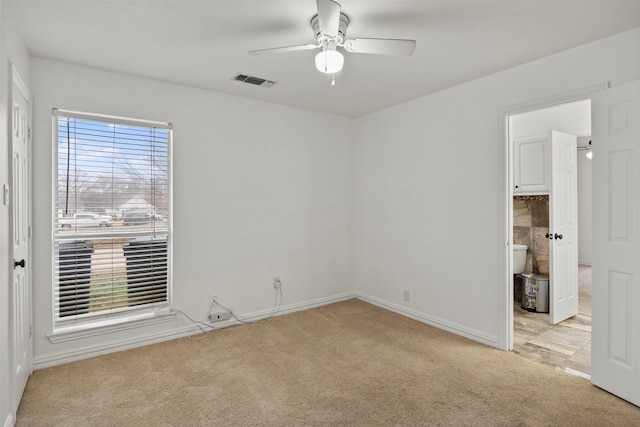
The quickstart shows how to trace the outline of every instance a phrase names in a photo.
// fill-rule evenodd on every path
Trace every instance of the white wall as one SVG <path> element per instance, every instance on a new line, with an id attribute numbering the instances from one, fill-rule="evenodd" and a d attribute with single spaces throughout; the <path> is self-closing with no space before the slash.
<path id="1" fill-rule="evenodd" d="M 514 106 L 561 95 L 610 81 L 615 85 L 640 78 L 640 28 L 533 62 L 360 118 L 356 122 L 355 234 L 357 291 L 362 297 L 496 347 L 506 348 L 507 260 L 505 147 L 502 142 L 500 112 Z M 403 289 L 411 290 L 411 302 L 403 301 Z"/>
<path id="2" fill-rule="evenodd" d="M 284 307 L 300 307 L 308 303 L 327 301 L 353 294 L 353 166 L 352 119 L 293 108 L 41 59 L 33 59 L 34 134 L 35 310 L 35 355 L 36 367 L 94 354 L 102 349 L 142 344 L 151 337 L 165 336 L 181 324 L 158 325 L 52 345 L 46 336 L 52 331 L 51 296 L 51 109 L 57 108 L 171 122 L 174 130 L 174 234 L 173 297 L 174 307 L 201 321 L 206 320 L 209 295 L 215 293 L 223 303 L 240 315 L 272 309 L 275 297 L 272 280 L 277 275 L 281 277 L 284 294 Z"/>
<path id="3" fill-rule="evenodd" d="M 577 136 L 590 135 L 591 131 L 591 115 L 590 100 L 581 100 L 562 104 L 514 115 L 512 115 L 511 124 L 511 135 L 514 139 L 544 135 L 549 133 L 549 131 L 554 130 L 576 135 Z"/>
<path id="4" fill-rule="evenodd" d="M 10 291 L 13 280 L 10 264 L 12 260 L 12 249 L 9 237 L 10 212 L 11 206 L 5 206 L 0 195 L 0 275 L 1 279 L 0 295 L 0 425 L 11 425 L 15 419 L 12 413 L 13 402 L 13 394 L 10 328 L 11 322 Z M 2 13 L 2 3 L 0 0 L 0 190 L 4 184 L 10 185 L 9 169 L 10 165 L 8 117 L 11 103 L 10 92 L 12 77 L 10 63 L 14 64 L 26 84 L 29 85 L 29 60 L 27 50 L 17 35 L 16 30 L 12 22 L 6 19 L 6 14 Z"/>
<path id="5" fill-rule="evenodd" d="M 577 176 L 578 196 L 578 262 L 581 264 L 591 265 L 592 261 L 592 165 L 593 161 L 587 158 L 584 151 L 579 151 L 577 158 L 577 168 L 578 172 Z M 578 146 L 587 146 L 591 137 L 578 138 Z"/>

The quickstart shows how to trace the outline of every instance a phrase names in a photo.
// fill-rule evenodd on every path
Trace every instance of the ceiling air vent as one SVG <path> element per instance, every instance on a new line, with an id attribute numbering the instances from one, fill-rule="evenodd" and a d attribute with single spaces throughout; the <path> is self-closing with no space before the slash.
<path id="1" fill-rule="evenodd" d="M 276 82 L 256 77 L 243 74 L 237 74 L 234 76 L 234 80 L 239 81 L 246 83 L 264 87 L 270 87 L 275 86 Z"/>

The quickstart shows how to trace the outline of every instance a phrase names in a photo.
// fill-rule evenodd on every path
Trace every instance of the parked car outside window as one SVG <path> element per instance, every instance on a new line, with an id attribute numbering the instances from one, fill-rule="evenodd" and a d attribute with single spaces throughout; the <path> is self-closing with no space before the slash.
<path id="1" fill-rule="evenodd" d="M 94 213 L 88 213 L 78 213 L 71 216 L 62 217 L 58 221 L 61 228 L 82 227 L 110 227 L 113 223 L 112 217 L 107 215 L 101 215 Z"/>
<path id="2" fill-rule="evenodd" d="M 123 216 L 123 225 L 132 225 L 150 223 L 153 219 L 153 215 L 147 212 L 137 212 L 134 211 L 130 212 L 125 212 Z"/>

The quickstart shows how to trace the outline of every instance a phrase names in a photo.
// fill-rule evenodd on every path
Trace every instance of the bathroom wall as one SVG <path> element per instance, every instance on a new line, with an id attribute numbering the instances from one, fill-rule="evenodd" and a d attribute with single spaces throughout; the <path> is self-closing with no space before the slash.
<path id="1" fill-rule="evenodd" d="M 548 195 L 536 195 L 534 196 L 514 196 L 513 205 L 513 229 L 514 243 L 526 245 L 528 247 L 527 252 L 527 260 L 524 273 L 531 273 L 549 276 L 549 241 L 545 236 L 549 231 L 549 200 Z M 522 296 L 522 278 L 519 274 L 514 277 L 514 301 L 521 302 Z"/>
<path id="2" fill-rule="evenodd" d="M 591 137 L 591 103 L 590 99 L 561 104 L 512 116 L 510 132 L 513 139 L 543 135 L 547 135 L 552 129 L 578 136 L 578 148 L 587 146 Z M 581 151 L 578 156 L 577 173 L 578 197 L 578 259 L 580 264 L 591 265 L 591 161 L 584 156 L 585 152 Z"/>
<path id="3" fill-rule="evenodd" d="M 547 195 L 540 195 L 538 196 L 514 196 L 513 205 L 514 218 L 513 219 L 513 226 L 514 243 L 526 245 L 528 247 L 525 273 L 533 273 L 549 276 L 549 241 L 545 236 L 549 231 L 549 199 Z"/>
<path id="4" fill-rule="evenodd" d="M 513 139 L 533 136 L 548 135 L 551 130 L 559 131 L 576 135 L 590 135 L 591 131 L 591 102 L 589 98 L 584 100 L 570 102 L 513 115 L 511 119 L 511 123 L 510 132 Z"/>

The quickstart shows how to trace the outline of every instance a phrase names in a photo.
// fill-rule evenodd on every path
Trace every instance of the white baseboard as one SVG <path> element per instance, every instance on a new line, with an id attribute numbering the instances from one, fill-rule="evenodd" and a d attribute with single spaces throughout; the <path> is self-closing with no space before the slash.
<path id="1" fill-rule="evenodd" d="M 107 354 L 130 349 L 188 336 L 193 334 L 202 332 L 197 325 L 189 326 L 174 327 L 166 331 L 114 342 L 48 355 L 34 357 L 33 368 L 37 370 L 95 357 Z M 283 306 L 275 313 L 269 309 L 238 316 L 242 321 L 252 322 L 266 318 L 310 309 L 354 298 L 356 293 L 348 292 L 341 294 Z M 212 330 L 219 329 L 239 324 L 240 323 L 232 319 L 227 321 L 212 324 Z"/>
<path id="2" fill-rule="evenodd" d="M 281 306 L 275 314 L 273 309 L 268 309 L 238 316 L 242 321 L 253 322 L 267 318 L 306 310 L 331 304 L 351 299 L 356 298 L 356 294 L 353 292 L 348 292 L 340 294 L 293 304 Z M 240 323 L 233 319 L 227 320 L 229 321 L 218 322 L 214 324 L 216 328 L 231 326 L 239 324 Z"/>
<path id="3" fill-rule="evenodd" d="M 377 298 L 360 292 L 356 292 L 356 298 L 404 316 L 452 333 L 494 348 L 500 348 L 497 337 L 488 335 L 479 331 L 436 318 L 414 310 L 386 301 Z"/>
<path id="4" fill-rule="evenodd" d="M 12 413 L 9 413 L 7 416 L 3 425 L 3 427 L 12 427 L 15 425 L 15 421 Z"/>
<path id="5" fill-rule="evenodd" d="M 273 316 L 278 316 L 319 307 L 355 298 L 429 325 L 472 340 L 491 347 L 499 348 L 497 338 L 472 329 L 439 319 L 399 305 L 382 300 L 360 292 L 347 292 L 341 294 L 283 306 L 274 314 L 272 309 L 264 310 L 239 316 L 242 321 L 252 322 Z M 163 332 L 117 341 L 111 343 L 81 348 L 83 349 L 42 356 L 34 357 L 34 370 L 60 365 L 107 354 L 188 336 L 202 331 L 197 325 L 189 325 L 188 326 L 174 327 Z M 233 326 L 240 323 L 233 319 L 212 324 L 212 330 Z"/>
<path id="6" fill-rule="evenodd" d="M 34 370 L 37 370 L 91 358 L 107 354 L 157 343 L 181 337 L 188 333 L 193 329 L 190 327 L 180 327 L 158 333 L 135 337 L 131 339 L 115 341 L 110 343 L 87 347 L 83 347 L 80 349 L 41 356 L 34 357 L 33 366 Z"/>

